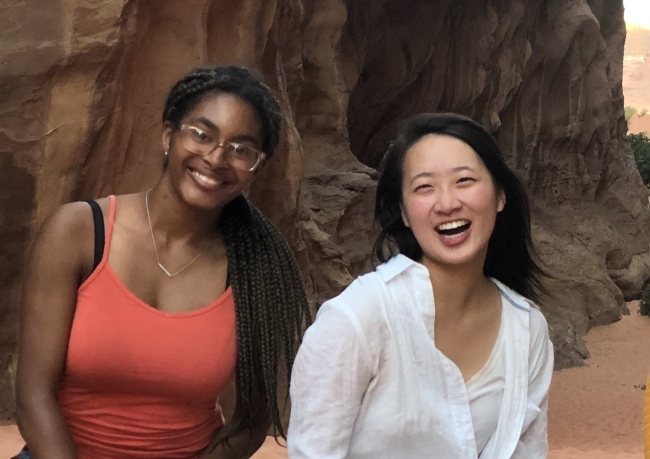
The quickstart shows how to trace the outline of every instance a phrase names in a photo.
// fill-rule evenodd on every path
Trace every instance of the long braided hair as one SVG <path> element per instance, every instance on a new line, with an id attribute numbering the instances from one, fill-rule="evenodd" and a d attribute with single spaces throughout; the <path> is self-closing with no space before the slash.
<path id="1" fill-rule="evenodd" d="M 286 437 L 281 421 L 277 392 L 280 363 L 285 367 L 287 382 L 290 378 L 292 365 L 303 329 L 311 323 L 311 316 L 302 280 L 293 254 L 281 234 L 261 212 L 240 195 L 224 207 L 217 226 L 222 233 L 227 251 L 228 271 L 235 301 L 237 337 L 236 402 L 237 423 L 217 439 L 217 444 L 251 427 L 251 421 L 263 410 L 270 416 L 275 436 Z M 282 118 L 280 106 L 270 89 L 257 79 L 245 68 L 227 66 L 198 68 L 179 80 L 170 91 L 163 112 L 163 122 L 170 123 L 175 130 L 179 129 L 182 118 L 208 95 L 216 93 L 229 93 L 239 97 L 254 107 L 261 122 L 263 139 L 262 148 L 269 158 L 273 153 L 279 141 Z M 284 362 L 278 359 L 282 353 Z"/>

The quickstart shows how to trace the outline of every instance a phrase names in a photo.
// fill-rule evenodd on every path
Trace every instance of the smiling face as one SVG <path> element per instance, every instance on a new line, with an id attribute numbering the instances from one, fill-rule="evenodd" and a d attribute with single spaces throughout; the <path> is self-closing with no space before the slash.
<path id="1" fill-rule="evenodd" d="M 505 205 L 505 195 L 495 187 L 491 175 L 478 155 L 469 145 L 454 137 L 436 134 L 424 136 L 407 151 L 404 161 L 402 188 L 403 195 L 402 210 L 404 222 L 411 229 L 423 252 L 423 263 L 443 266 L 473 263 L 483 265 L 487 251 L 488 243 L 494 227 L 497 214 Z"/>
<path id="2" fill-rule="evenodd" d="M 205 156 L 188 150 L 181 141 L 181 131 L 173 129 L 170 124 L 166 124 L 163 134 L 163 146 L 169 155 L 169 162 L 166 172 L 169 176 L 173 188 L 185 202 L 192 206 L 208 210 L 222 207 L 244 191 L 253 179 L 256 172 L 239 170 L 233 167 L 227 162 L 224 147 L 218 147 Z M 233 142 L 260 150 L 262 143 L 262 127 L 255 109 L 248 103 L 235 95 L 227 93 L 218 93 L 205 96 L 181 121 L 181 125 L 186 124 L 196 127 L 221 142 Z"/>

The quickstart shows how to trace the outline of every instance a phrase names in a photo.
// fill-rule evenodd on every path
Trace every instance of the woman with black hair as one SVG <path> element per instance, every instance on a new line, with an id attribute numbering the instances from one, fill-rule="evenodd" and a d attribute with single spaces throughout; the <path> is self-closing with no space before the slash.
<path id="1" fill-rule="evenodd" d="M 277 229 L 241 195 L 274 152 L 279 140 L 282 119 L 279 103 L 270 90 L 245 69 L 236 67 L 212 67 L 195 70 L 174 84 L 163 110 L 162 143 L 165 159 L 161 178 L 152 189 L 133 194 L 65 204 L 44 222 L 34 245 L 24 287 L 17 378 L 17 422 L 28 447 L 18 457 L 43 459 L 248 458 L 260 447 L 271 425 L 277 435 L 284 437 L 276 391 L 280 364 L 289 375 L 303 327 L 311 321 L 304 288 L 293 255 Z M 226 384 L 235 379 L 236 401 L 233 418 L 225 424 L 217 401 Z"/>
<path id="2" fill-rule="evenodd" d="M 533 303 L 543 291 L 539 278 L 544 274 L 533 258 L 528 201 L 523 186 L 507 166 L 495 141 L 481 126 L 467 118 L 452 114 L 419 114 L 407 120 L 389 148 L 377 190 L 375 216 L 382 230 L 374 248 L 382 264 L 373 272 L 357 279 L 339 296 L 323 304 L 313 325 L 307 330 L 294 364 L 291 386 L 292 410 L 287 444 L 290 459 L 391 459 L 395 458 L 494 459 L 539 459 L 547 457 L 547 396 L 553 368 L 553 350 L 544 316 Z"/>

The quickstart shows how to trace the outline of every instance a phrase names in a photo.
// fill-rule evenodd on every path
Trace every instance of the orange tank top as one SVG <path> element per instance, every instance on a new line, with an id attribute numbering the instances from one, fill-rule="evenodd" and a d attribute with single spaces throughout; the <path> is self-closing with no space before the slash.
<path id="1" fill-rule="evenodd" d="M 109 217 L 102 260 L 88 279 L 80 286 L 69 341 L 66 365 L 59 391 L 59 404 L 69 427 L 80 459 L 193 458 L 206 446 L 223 422 L 216 399 L 233 374 L 236 362 L 236 331 L 234 301 L 231 288 L 210 305 L 189 313 L 170 314 L 162 312 L 144 303 L 128 290 L 111 269 L 107 261 L 115 215 L 115 197 L 111 195 Z"/>

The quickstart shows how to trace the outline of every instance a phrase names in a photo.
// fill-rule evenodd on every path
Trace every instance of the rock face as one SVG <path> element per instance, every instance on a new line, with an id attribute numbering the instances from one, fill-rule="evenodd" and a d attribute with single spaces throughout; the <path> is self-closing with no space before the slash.
<path id="1" fill-rule="evenodd" d="M 226 0 L 77 0 L 65 3 L 36 0 L 29 5 L 14 1 L 2 6 L 0 34 L 0 268 L 0 416 L 11 416 L 18 298 L 28 244 L 42 221 L 55 207 L 66 201 L 141 190 L 156 182 L 162 161 L 159 118 L 166 91 L 179 76 L 203 63 L 235 63 L 256 69 L 275 90 L 285 110 L 285 133 L 279 149 L 250 192 L 251 198 L 276 222 L 296 250 L 312 299 L 317 304 L 342 290 L 353 277 L 372 268 L 370 250 L 376 230 L 372 220 L 376 169 L 400 119 L 420 111 L 455 111 L 474 117 L 494 133 L 510 163 L 529 188 L 534 210 L 534 233 L 540 255 L 555 277 L 547 282 L 556 298 L 542 306 L 549 318 L 559 367 L 579 364 L 588 353 L 581 338 L 591 326 L 616 321 L 625 310 L 624 300 L 635 298 L 650 274 L 647 197 L 626 142 L 621 81 L 625 30 L 621 0 L 410 0 L 290 0 L 233 2 Z"/>

